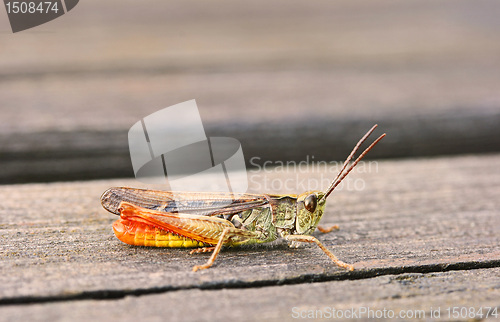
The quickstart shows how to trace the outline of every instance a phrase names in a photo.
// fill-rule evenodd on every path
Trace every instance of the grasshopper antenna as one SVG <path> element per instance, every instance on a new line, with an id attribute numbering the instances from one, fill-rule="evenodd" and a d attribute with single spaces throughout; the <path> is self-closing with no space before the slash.
<path id="1" fill-rule="evenodd" d="M 348 174 L 363 158 L 382 138 L 386 136 L 385 133 L 376 139 L 369 147 L 365 149 L 353 163 L 344 173 L 344 171 L 349 163 L 353 158 L 354 154 L 358 151 L 362 143 L 371 135 L 378 125 L 376 123 L 359 141 L 345 161 L 341 170 L 330 186 L 326 191 L 324 195 L 321 199 L 326 199 L 329 195 L 342 181 Z"/>

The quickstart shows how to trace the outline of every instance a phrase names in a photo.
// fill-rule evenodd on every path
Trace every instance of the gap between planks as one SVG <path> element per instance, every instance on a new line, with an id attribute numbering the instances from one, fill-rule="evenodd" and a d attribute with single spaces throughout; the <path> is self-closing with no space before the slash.
<path id="1" fill-rule="evenodd" d="M 464 262 L 432 264 L 397 267 L 378 268 L 366 270 L 357 270 L 349 272 L 339 272 L 338 274 L 326 275 L 308 274 L 282 280 L 263 280 L 251 282 L 245 282 L 241 281 L 225 283 L 204 283 L 198 286 L 168 287 L 128 290 L 106 290 L 90 291 L 69 295 L 64 295 L 35 297 L 25 296 L 0 299 L 0 306 L 34 304 L 86 300 L 113 300 L 122 299 L 128 296 L 138 296 L 158 294 L 177 291 L 194 289 L 207 290 L 236 289 L 242 289 L 313 283 L 320 283 L 333 281 L 354 280 L 368 279 L 380 276 L 389 275 L 401 275 L 411 273 L 419 273 L 423 274 L 434 273 L 441 273 L 451 271 L 459 271 L 494 268 L 500 267 L 500 260 L 492 260 L 481 262 Z"/>

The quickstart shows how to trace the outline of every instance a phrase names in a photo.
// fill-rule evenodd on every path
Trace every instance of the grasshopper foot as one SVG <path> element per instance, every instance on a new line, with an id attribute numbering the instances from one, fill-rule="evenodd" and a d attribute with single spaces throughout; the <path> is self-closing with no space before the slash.
<path id="1" fill-rule="evenodd" d="M 207 264 L 209 263 L 202 265 L 197 265 L 193 266 L 192 271 L 195 272 L 199 270 L 201 270 L 209 268 L 213 265 L 211 264 Z"/>
<path id="2" fill-rule="evenodd" d="M 327 227 L 317 226 L 317 229 L 322 233 L 328 233 L 334 230 L 339 230 L 339 225 L 334 225 L 330 227 Z"/>

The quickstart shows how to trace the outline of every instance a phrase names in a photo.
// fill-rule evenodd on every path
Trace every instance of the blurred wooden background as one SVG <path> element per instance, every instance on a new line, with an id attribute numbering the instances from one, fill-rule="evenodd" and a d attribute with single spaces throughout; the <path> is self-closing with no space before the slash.
<path id="1" fill-rule="evenodd" d="M 0 107 L 0 182 L 7 183 L 133 176 L 128 152 L 127 131 L 139 119 L 162 108 L 196 98 L 208 136 L 229 136 L 241 140 L 245 157 L 259 156 L 262 160 L 305 160 L 307 154 L 319 160 L 342 160 L 356 141 L 375 122 L 390 135 L 369 157 L 408 157 L 500 151 L 500 6 L 497 1 L 322 1 L 254 1 L 245 3 L 192 1 L 182 2 L 149 1 L 145 5 L 124 1 L 86 1 L 66 15 L 47 24 L 16 34 L 10 33 L 6 14 L 0 9 Z"/>

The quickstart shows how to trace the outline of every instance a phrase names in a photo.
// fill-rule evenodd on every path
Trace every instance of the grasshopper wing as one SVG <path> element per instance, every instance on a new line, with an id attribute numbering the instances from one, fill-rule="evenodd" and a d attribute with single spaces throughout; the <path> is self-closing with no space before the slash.
<path id="1" fill-rule="evenodd" d="M 139 207 L 162 212 L 173 213 L 193 214 L 204 216 L 221 216 L 235 214 L 246 210 L 265 206 L 269 204 L 269 198 L 264 195 L 239 193 L 207 192 L 177 192 L 154 190 L 140 189 L 124 187 L 117 187 L 106 190 L 101 197 L 101 203 L 104 208 L 110 212 L 120 216 L 119 206 L 121 202 L 129 203 Z"/>

